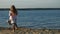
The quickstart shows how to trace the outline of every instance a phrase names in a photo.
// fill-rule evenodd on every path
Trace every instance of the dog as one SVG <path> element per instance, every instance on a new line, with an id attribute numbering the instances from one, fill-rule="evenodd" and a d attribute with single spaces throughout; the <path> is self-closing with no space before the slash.
<path id="1" fill-rule="evenodd" d="M 11 20 L 8 20 L 8 24 L 11 25 L 12 25 L 11 22 Z"/>

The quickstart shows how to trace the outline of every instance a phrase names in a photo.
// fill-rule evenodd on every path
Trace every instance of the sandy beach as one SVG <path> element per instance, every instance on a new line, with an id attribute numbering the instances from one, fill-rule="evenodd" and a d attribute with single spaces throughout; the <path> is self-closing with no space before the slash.
<path id="1" fill-rule="evenodd" d="M 21 27 L 17 28 L 19 29 L 14 31 L 16 32 L 14 32 L 13 33 L 11 28 L 6 28 L 8 27 L 4 28 L 6 27 L 0 27 L 0 34 L 60 34 L 60 29 L 33 29 Z"/>

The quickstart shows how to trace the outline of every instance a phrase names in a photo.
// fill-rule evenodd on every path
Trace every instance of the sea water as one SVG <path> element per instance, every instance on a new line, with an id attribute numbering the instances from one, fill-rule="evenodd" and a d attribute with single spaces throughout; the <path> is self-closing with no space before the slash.
<path id="1" fill-rule="evenodd" d="M 18 27 L 24 27 L 37 29 L 43 28 L 54 29 L 60 29 L 60 10 L 16 10 L 18 11 L 17 22 Z M 7 21 L 9 18 L 9 10 L 0 10 L 0 27 L 9 27 L 11 25 L 8 25 Z"/>

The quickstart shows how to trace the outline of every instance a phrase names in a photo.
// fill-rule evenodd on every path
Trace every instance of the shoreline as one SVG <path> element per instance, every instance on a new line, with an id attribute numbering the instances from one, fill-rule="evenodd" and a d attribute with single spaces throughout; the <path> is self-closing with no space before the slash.
<path id="1" fill-rule="evenodd" d="M 60 8 L 17 8 L 17 10 L 60 10 Z M 9 8 L 0 8 L 0 10 L 9 10 Z"/>
<path id="2" fill-rule="evenodd" d="M 0 27 L 0 34 L 8 34 L 6 33 L 10 34 L 14 34 L 12 33 L 19 34 L 43 34 L 41 33 L 46 34 L 60 34 L 60 29 L 33 29 L 21 27 L 17 28 L 19 29 L 14 32 L 12 32 L 12 29 L 10 29 L 6 27 L 7 28 L 3 27 Z"/>

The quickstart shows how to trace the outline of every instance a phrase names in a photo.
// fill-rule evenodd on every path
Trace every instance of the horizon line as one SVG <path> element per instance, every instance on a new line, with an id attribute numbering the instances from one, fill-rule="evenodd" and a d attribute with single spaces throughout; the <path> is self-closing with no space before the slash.
<path id="1" fill-rule="evenodd" d="M 17 8 L 15 9 L 22 10 L 60 10 L 60 8 Z M 9 8 L 0 8 L 0 10 L 9 10 Z"/>

